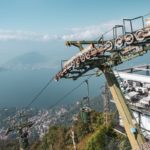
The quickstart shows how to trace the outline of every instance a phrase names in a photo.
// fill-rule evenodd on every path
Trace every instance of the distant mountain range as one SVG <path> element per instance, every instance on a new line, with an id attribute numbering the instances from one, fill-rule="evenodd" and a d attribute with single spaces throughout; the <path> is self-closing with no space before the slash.
<path id="1" fill-rule="evenodd" d="M 45 56 L 39 53 L 39 52 L 34 51 L 32 52 L 23 54 L 23 55 L 16 57 L 8 62 L 8 63 L 19 64 L 19 63 L 22 64 L 34 64 L 46 62 L 48 61 Z"/>
<path id="2" fill-rule="evenodd" d="M 3 65 L 2 64 L 1 69 L 0 71 L 16 69 L 17 70 L 34 69 L 45 69 L 54 68 L 55 66 L 56 65 L 52 65 L 52 60 L 49 59 L 44 55 L 39 52 L 33 51 L 34 52 L 26 53 L 24 54 L 16 57 L 12 59 Z"/>

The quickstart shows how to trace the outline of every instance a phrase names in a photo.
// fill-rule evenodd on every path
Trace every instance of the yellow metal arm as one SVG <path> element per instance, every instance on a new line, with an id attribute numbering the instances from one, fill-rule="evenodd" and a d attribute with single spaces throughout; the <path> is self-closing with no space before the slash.
<path id="1" fill-rule="evenodd" d="M 119 113 L 123 120 L 124 126 L 128 137 L 131 145 L 133 149 L 140 149 L 140 146 L 145 143 L 144 136 L 142 135 L 137 123 L 136 122 L 136 121 L 132 115 L 130 111 L 130 110 L 125 102 L 125 99 L 119 86 L 119 84 L 111 68 L 109 67 L 104 67 L 103 72 L 107 81 L 109 87 L 113 98 L 116 104 L 117 109 Z"/>
<path id="2" fill-rule="evenodd" d="M 84 41 L 66 41 L 65 45 L 66 43 L 66 46 L 72 46 L 72 45 L 79 48 L 81 52 L 83 49 L 84 49 L 82 45 L 94 44 L 98 44 L 98 41 L 86 41 L 82 40 Z"/>

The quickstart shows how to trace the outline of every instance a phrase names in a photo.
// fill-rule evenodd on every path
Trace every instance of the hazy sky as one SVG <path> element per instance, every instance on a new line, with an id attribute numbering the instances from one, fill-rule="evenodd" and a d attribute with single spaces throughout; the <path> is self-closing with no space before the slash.
<path id="1" fill-rule="evenodd" d="M 62 58 L 72 53 L 64 45 L 64 40 L 81 39 L 93 39 L 97 38 L 100 34 L 109 29 L 114 25 L 121 22 L 122 18 L 130 18 L 149 13 L 149 9 L 150 1 L 146 0 L 114 0 L 116 1 L 108 0 L 56 0 L 0 0 L 0 64 L 3 64 L 17 56 L 34 51 L 40 52 L 44 55 L 49 56 L 49 60 L 53 57 L 53 62 L 58 62 L 59 60 L 58 53 L 62 54 Z"/>
<path id="2" fill-rule="evenodd" d="M 150 1 L 146 0 L 73 0 L 0 0 L 0 69 L 3 68 L 11 69 L 7 72 L 0 72 L 0 105 L 4 106 L 8 104 L 12 105 L 21 104 L 27 104 L 36 94 L 56 71 L 59 70 L 61 60 L 68 58 L 78 51 L 75 47 L 67 48 L 64 44 L 66 40 L 75 40 L 96 39 L 104 32 L 112 28 L 116 24 L 122 23 L 122 18 L 131 18 L 146 14 L 150 12 Z M 63 79 L 59 84 L 53 83 L 57 86 L 51 86 L 39 99 L 42 104 L 50 104 L 49 100 L 53 102 L 75 85 L 77 85 L 80 81 L 73 82 L 73 81 Z M 104 83 L 100 83 L 100 79 L 91 79 L 91 95 L 99 95 L 99 87 Z M 85 87 L 84 92 L 80 89 L 75 93 L 68 98 L 68 102 L 71 99 L 78 99 L 85 95 Z M 130 62 L 130 64 L 149 63 L 149 53 L 144 61 L 140 58 L 134 63 Z M 16 71 L 12 71 L 13 68 Z"/>

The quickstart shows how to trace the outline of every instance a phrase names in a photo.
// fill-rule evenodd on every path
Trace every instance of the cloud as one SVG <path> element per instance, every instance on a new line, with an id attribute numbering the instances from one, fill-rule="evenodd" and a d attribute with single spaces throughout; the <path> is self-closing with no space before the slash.
<path id="1" fill-rule="evenodd" d="M 111 30 L 116 24 L 120 24 L 120 21 L 117 20 L 111 21 L 104 23 L 96 25 L 86 26 L 88 27 L 76 28 L 69 29 L 67 30 L 71 33 L 63 35 L 60 38 L 60 39 L 65 40 L 83 40 L 90 39 L 94 38 L 94 39 L 98 37 L 109 30 Z"/>
<path id="2" fill-rule="evenodd" d="M 16 40 L 24 40 L 37 41 L 41 41 L 45 42 L 43 41 L 48 41 L 54 39 L 55 36 L 53 34 L 52 36 L 48 34 L 43 34 L 35 32 L 26 31 L 16 30 L 2 30 L 1 28 L 0 33 L 0 39 L 1 41 Z"/>
<path id="3" fill-rule="evenodd" d="M 38 41 L 45 42 L 53 40 L 83 40 L 88 39 L 95 38 L 99 36 L 108 30 L 109 30 L 115 25 L 121 23 L 117 20 L 113 20 L 115 21 L 111 21 L 104 23 L 101 24 L 88 26 L 80 28 L 77 27 L 69 29 L 66 29 L 66 34 L 59 35 L 59 34 L 52 35 L 47 33 L 45 34 L 40 33 L 36 32 L 25 31 L 19 30 L 5 30 L 1 29 L 0 32 L 0 41 L 17 40 L 23 40 Z"/>

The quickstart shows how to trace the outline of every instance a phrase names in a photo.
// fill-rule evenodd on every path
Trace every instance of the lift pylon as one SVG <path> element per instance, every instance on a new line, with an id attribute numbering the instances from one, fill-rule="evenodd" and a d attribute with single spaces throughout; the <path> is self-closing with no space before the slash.
<path id="1" fill-rule="evenodd" d="M 121 27 L 123 31 L 123 35 L 118 37 L 117 35 L 110 40 L 106 40 L 103 36 L 99 41 L 68 41 L 65 43 L 69 46 L 73 45 L 79 48 L 80 52 L 67 61 L 63 66 L 62 70 L 56 74 L 55 78 L 57 81 L 62 78 L 72 78 L 75 80 L 77 79 L 90 70 L 97 68 L 103 73 L 108 83 L 108 86 L 110 90 L 117 107 L 119 113 L 123 120 L 126 132 L 130 142 L 133 149 L 140 149 L 141 146 L 144 145 L 145 141 L 144 137 L 141 132 L 136 121 L 133 116 L 125 101 L 126 101 L 122 92 L 112 69 L 115 66 L 117 66 L 122 63 L 143 55 L 147 53 L 148 50 L 150 50 L 150 26 L 145 26 L 143 25 L 142 29 L 138 30 L 134 30 L 131 21 L 134 20 L 139 19 L 139 17 L 130 20 L 131 24 L 130 24 L 132 29 L 131 32 L 126 32 L 126 28 L 125 24 L 121 26 L 115 26 L 115 30 Z M 86 48 L 82 45 L 90 45 Z"/>
<path id="2" fill-rule="evenodd" d="M 24 130 L 32 127 L 34 123 L 30 121 L 26 121 L 24 122 L 20 122 L 19 124 L 15 124 L 8 128 L 5 134 L 7 135 L 11 133 L 9 132 L 15 132 L 16 131 L 17 132 L 19 136 L 19 140 L 20 150 L 28 150 L 29 148 L 28 138 L 28 134 L 27 130 Z"/>

